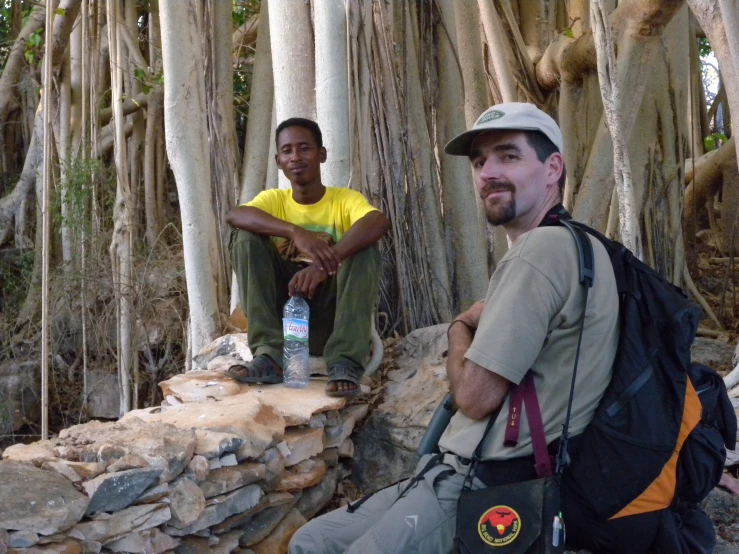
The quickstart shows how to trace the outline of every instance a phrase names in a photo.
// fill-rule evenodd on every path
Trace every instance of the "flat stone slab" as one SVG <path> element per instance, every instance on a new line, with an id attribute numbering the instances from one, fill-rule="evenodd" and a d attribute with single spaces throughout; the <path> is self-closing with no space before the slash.
<path id="1" fill-rule="evenodd" d="M 251 549 L 257 554 L 281 554 L 287 552 L 287 548 L 292 535 L 307 522 L 295 508 L 287 514 L 269 536 L 258 543 L 251 546 Z"/>
<path id="2" fill-rule="evenodd" d="M 220 523 L 230 516 L 250 509 L 257 505 L 264 494 L 258 485 L 249 485 L 221 497 L 216 497 L 216 502 L 206 507 L 200 517 L 192 524 L 182 529 L 178 529 L 171 527 L 167 527 L 166 532 L 173 536 L 182 536 L 192 534 Z"/>
<path id="3" fill-rule="evenodd" d="M 83 554 L 83 545 L 79 542 L 71 539 L 67 539 L 61 542 L 27 548 L 11 548 L 6 552 L 9 554 Z"/>
<path id="4" fill-rule="evenodd" d="M 229 554 L 239 547 L 239 540 L 242 534 L 240 530 L 225 533 L 217 538 L 217 542 L 210 539 L 214 538 L 187 537 L 183 539 L 181 544 L 175 550 L 175 554 Z"/>
<path id="5" fill-rule="evenodd" d="M 124 419 L 114 423 L 106 423 L 94 421 L 66 429 L 60 432 L 60 440 L 80 452 L 96 453 L 99 457 L 105 450 L 123 454 L 114 458 L 119 458 L 129 454 L 136 454 L 148 462 L 150 466 L 161 470 L 159 478 L 161 483 L 168 482 L 181 473 L 193 456 L 196 440 L 195 434 L 191 429 L 173 425 L 158 421 L 148 421 L 135 417 L 131 411 Z"/>
<path id="6" fill-rule="evenodd" d="M 208 459 L 220 457 L 223 453 L 238 451 L 243 441 L 239 436 L 229 433 L 224 433 L 201 429 L 195 429 L 197 440 L 195 451 L 195 455 L 201 455 Z"/>
<path id="7" fill-rule="evenodd" d="M 325 478 L 321 482 L 314 486 L 303 490 L 296 507 L 306 520 L 313 518 L 331 499 L 336 491 L 339 475 L 339 469 L 336 468 L 327 470 Z"/>
<path id="8" fill-rule="evenodd" d="M 346 399 L 329 397 L 325 393 L 326 382 L 322 380 L 311 380 L 305 389 L 288 388 L 281 384 L 266 385 L 260 384 L 249 385 L 237 382 L 223 373 L 214 371 L 191 371 L 186 373 L 176 375 L 160 384 L 164 396 L 173 396 L 185 403 L 222 401 L 229 403 L 241 403 L 244 396 L 256 395 L 262 403 L 272 407 L 276 413 L 284 417 L 287 426 L 307 425 L 314 414 L 332 410 L 340 410 L 346 405 Z"/>
<path id="9" fill-rule="evenodd" d="M 326 474 L 326 463 L 321 459 L 308 459 L 284 471 L 278 484 L 275 490 L 279 492 L 286 491 L 288 492 L 300 490 L 315 486 L 323 480 Z"/>
<path id="10" fill-rule="evenodd" d="M 134 554 L 161 554 L 167 551 L 175 549 L 180 544 L 180 540 L 165 534 L 157 529 L 148 529 L 148 530 L 131 533 L 112 542 L 106 544 L 106 548 L 114 552 L 122 552 Z"/>
<path id="11" fill-rule="evenodd" d="M 166 423 L 193 433 L 192 428 L 234 434 L 243 440 L 242 447 L 258 456 L 273 444 L 282 440 L 285 430 L 285 420 L 271 408 L 261 403 L 256 393 L 239 395 L 237 403 L 232 401 L 235 397 L 230 397 L 218 402 L 193 402 L 174 406 L 150 408 L 129 412 L 121 421 L 127 423 L 130 418 L 139 418 L 150 423 Z"/>
<path id="12" fill-rule="evenodd" d="M 169 525 L 180 529 L 192 524 L 202 515 L 206 505 L 205 498 L 202 490 L 199 486 L 189 479 L 185 478 L 181 478 L 172 484 L 171 490 L 167 494 L 172 515 Z"/>
<path id="13" fill-rule="evenodd" d="M 0 464 L 0 483 L 2 483 L 2 500 L 0 504 L 0 528 L 36 533 L 42 535 L 51 535 L 70 527 L 81 519 L 88 507 L 88 498 L 75 489 L 68 479 L 51 471 L 47 471 L 25 464 L 3 460 Z"/>
<path id="14" fill-rule="evenodd" d="M 297 464 L 320 453 L 324 450 L 324 429 L 320 428 L 315 429 L 307 428 L 289 428 L 285 434 L 285 443 L 289 452 L 285 459 L 285 465 L 289 467 Z"/>
<path id="15" fill-rule="evenodd" d="M 226 397 L 242 393 L 241 384 L 230 377 L 221 372 L 202 370 L 194 370 L 189 372 L 175 375 L 169 379 L 159 383 L 164 397 L 171 396 L 176 398 L 185 403 L 194 402 L 202 402 L 220 400 Z M 238 364 L 239 360 L 233 358 L 233 364 Z"/>
<path id="16" fill-rule="evenodd" d="M 102 514 L 91 521 L 85 521 L 74 526 L 67 534 L 71 537 L 83 541 L 94 541 L 106 544 L 136 531 L 141 531 L 156 527 L 170 520 L 171 513 L 168 505 L 161 503 L 154 503 L 130 507 L 120 511 L 114 515 Z"/>
<path id="17" fill-rule="evenodd" d="M 54 450 L 55 443 L 51 441 L 39 441 L 30 445 L 22 444 L 17 444 L 7 447 L 2 454 L 2 459 L 5 460 L 29 464 L 40 467 L 46 462 L 51 462 L 58 461 L 58 457 L 55 455 Z"/>
<path id="18" fill-rule="evenodd" d="M 265 464 L 259 463 L 245 463 L 231 467 L 226 467 L 214 470 L 209 473 L 207 480 L 199 485 L 204 494 L 205 498 L 209 498 L 227 493 L 246 485 L 265 479 L 267 475 L 267 469 Z"/>
<path id="19" fill-rule="evenodd" d="M 89 504 L 85 515 L 92 516 L 102 512 L 115 512 L 127 507 L 143 493 L 161 474 L 161 470 L 153 468 L 143 468 L 111 473 L 106 473 L 86 482 L 82 485 L 89 497 Z"/>

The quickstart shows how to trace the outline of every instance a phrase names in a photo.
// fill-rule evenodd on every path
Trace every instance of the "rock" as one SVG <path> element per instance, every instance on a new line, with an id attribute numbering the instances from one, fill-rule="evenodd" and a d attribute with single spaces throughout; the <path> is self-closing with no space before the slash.
<path id="1" fill-rule="evenodd" d="M 207 480 L 199 485 L 207 499 L 216 496 L 229 492 L 246 485 L 265 479 L 267 472 L 265 464 L 257 463 L 246 463 L 231 467 L 227 467 L 215 470 L 210 473 Z"/>
<path id="2" fill-rule="evenodd" d="M 131 533 L 156 527 L 168 521 L 172 516 L 168 505 L 161 503 L 139 505 L 126 508 L 118 512 L 113 516 L 102 514 L 91 521 L 85 521 L 74 526 L 67 534 L 71 537 L 83 541 L 94 541 L 106 544 Z"/>
<path id="3" fill-rule="evenodd" d="M 256 457 L 269 447 L 283 439 L 285 428 L 285 420 L 270 408 L 262 404 L 254 391 L 234 397 L 228 397 L 219 402 L 196 402 L 163 408 L 154 408 L 132 411 L 121 420 L 125 425 L 131 417 L 139 417 L 148 422 L 170 424 L 191 433 L 194 428 L 235 434 L 244 441 L 240 450 L 247 449 Z"/>
<path id="4" fill-rule="evenodd" d="M 193 359 L 193 366 L 200 369 L 205 369 L 210 361 L 219 356 L 231 356 L 238 360 L 250 362 L 253 357 L 248 345 L 247 333 L 237 333 L 222 336 L 200 350 L 200 351 Z"/>
<path id="5" fill-rule="evenodd" d="M 167 424 L 167 422 L 145 421 L 130 415 L 135 412 L 129 412 L 125 418 L 115 423 L 106 423 L 95 421 L 72 427 L 61 432 L 59 437 L 67 444 L 79 447 L 87 451 L 98 450 L 105 444 L 115 445 L 131 454 L 136 454 L 148 462 L 152 468 L 157 468 L 161 470 L 159 478 L 161 483 L 168 482 L 181 473 L 192 458 L 196 441 L 195 434 L 191 429 Z"/>
<path id="6" fill-rule="evenodd" d="M 346 458 L 352 458 L 354 454 L 354 445 L 352 439 L 346 438 L 338 448 L 338 456 Z"/>
<path id="7" fill-rule="evenodd" d="M 308 425 L 313 415 L 331 410 L 340 410 L 346 405 L 346 399 L 329 397 L 325 393 L 325 381 L 311 380 L 306 388 L 300 389 L 286 387 L 282 385 L 243 385 L 249 389 L 258 391 L 260 400 L 265 404 L 270 406 L 279 414 L 284 417 L 287 426 Z M 233 397 L 228 400 L 233 402 Z"/>
<path id="8" fill-rule="evenodd" d="M 285 459 L 285 465 L 289 467 L 318 454 L 324 450 L 324 430 L 320 428 L 316 429 L 306 428 L 291 429 L 286 430 L 285 437 L 285 442 L 290 454 Z"/>
<path id="9" fill-rule="evenodd" d="M 159 383 L 163 396 L 171 396 L 184 403 L 220 401 L 227 397 L 240 394 L 245 391 L 241 384 L 222 372 L 195 370 L 175 375 L 167 380 Z M 231 364 L 239 363 L 237 359 L 232 359 Z"/>
<path id="10" fill-rule="evenodd" d="M 691 361 L 702 363 L 711 367 L 718 371 L 725 373 L 733 368 L 732 361 L 734 354 L 734 347 L 719 340 L 701 337 L 696 337 L 691 348 Z"/>
<path id="11" fill-rule="evenodd" d="M 302 494 L 295 508 L 303 515 L 306 520 L 310 520 L 317 513 L 330 501 L 336 491 L 338 480 L 338 473 L 337 469 L 331 469 L 326 472 L 325 478 L 319 484 L 303 490 Z"/>
<path id="12" fill-rule="evenodd" d="M 39 363 L 35 361 L 16 362 L 12 361 L 0 364 L 0 422 L 0 435 L 11 435 L 29 421 L 35 421 L 39 418 L 40 394 Z"/>
<path id="13" fill-rule="evenodd" d="M 81 519 L 88 507 L 88 498 L 76 490 L 69 480 L 55 473 L 39 469 L 29 465 L 3 460 L 0 464 L 0 483 L 3 483 L 2 498 L 0 505 L 0 528 L 11 530 L 34 532 L 43 535 L 50 535 L 70 527 Z"/>
<path id="14" fill-rule="evenodd" d="M 213 526 L 223 521 L 228 517 L 247 510 L 257 505 L 264 494 L 258 485 L 250 485 L 218 498 L 217 496 L 216 503 L 206 507 L 200 517 L 192 524 L 182 529 L 177 529 L 171 526 L 167 527 L 166 532 L 171 535 L 176 536 L 184 536 Z"/>
<path id="15" fill-rule="evenodd" d="M 167 496 L 169 501 L 172 517 L 168 525 L 181 529 L 194 523 L 202 514 L 205 509 L 205 498 L 200 487 L 192 481 L 186 478 L 179 478 L 172 486 Z"/>
<path id="16" fill-rule="evenodd" d="M 90 370 L 88 373 L 88 387 L 89 395 L 87 401 L 88 415 L 92 418 L 117 419 L 120 415 L 120 391 L 117 375 L 103 370 Z"/>
<path id="17" fill-rule="evenodd" d="M 351 435 L 357 422 L 361 421 L 368 413 L 369 407 L 367 404 L 351 405 L 341 413 L 341 424 L 336 426 L 327 427 L 324 429 L 325 437 L 324 443 L 327 448 L 338 447 Z"/>
<path id="18" fill-rule="evenodd" d="M 7 551 L 9 543 L 9 534 L 6 529 L 0 528 L 0 554 L 7 554 Z"/>
<path id="19" fill-rule="evenodd" d="M 739 495 L 734 495 L 715 487 L 704 500 L 701 505 L 715 525 L 732 525 L 739 522 Z"/>
<path id="20" fill-rule="evenodd" d="M 48 471 L 52 471 L 68 479 L 73 482 L 81 481 L 80 475 L 71 467 L 67 464 L 62 461 L 56 461 L 54 462 L 44 462 L 41 467 L 43 469 Z"/>
<path id="21" fill-rule="evenodd" d="M 252 550 L 257 554 L 282 554 L 286 552 L 290 539 L 295 532 L 306 523 L 305 519 L 295 508 L 288 513 L 271 533 L 265 539 L 251 546 Z"/>
<path id="22" fill-rule="evenodd" d="M 220 458 L 213 458 L 208 461 L 209 465 L 209 470 L 211 471 L 222 468 L 222 466 Z"/>
<path id="23" fill-rule="evenodd" d="M 195 483 L 200 483 L 206 479 L 210 472 L 209 461 L 204 457 L 199 455 L 195 455 L 186 467 L 186 473 L 192 476 Z"/>
<path id="24" fill-rule="evenodd" d="M 10 533 L 9 536 L 8 546 L 12 548 L 27 548 L 36 545 L 39 541 L 39 535 L 30 531 L 16 531 Z"/>
<path id="25" fill-rule="evenodd" d="M 247 524 L 242 527 L 243 535 L 240 541 L 240 546 L 251 546 L 260 542 L 270 535 L 287 514 L 291 512 L 296 502 L 293 502 L 266 509 L 252 518 Z"/>
<path id="26" fill-rule="evenodd" d="M 147 460 L 136 454 L 127 454 L 112 463 L 106 468 L 106 472 L 111 473 L 133 469 L 146 468 L 151 467 Z"/>
<path id="27" fill-rule="evenodd" d="M 106 471 L 107 467 L 107 463 L 103 462 L 76 462 L 64 460 L 60 461 L 75 471 L 83 480 L 88 479 L 92 479 L 100 475 Z"/>
<path id="28" fill-rule="evenodd" d="M 233 366 L 238 364 L 242 364 L 244 363 L 240 358 L 236 358 L 232 356 L 219 356 L 208 362 L 206 369 L 208 371 L 224 374 Z"/>
<path id="29" fill-rule="evenodd" d="M 82 554 L 83 549 L 81 543 L 75 540 L 67 539 L 62 542 L 41 546 L 36 546 L 28 548 L 18 549 L 12 548 L 8 550 L 8 554 Z"/>
<path id="30" fill-rule="evenodd" d="M 130 454 L 128 449 L 120 445 L 104 443 L 97 448 L 97 462 L 108 462 L 112 463 Z M 89 449 L 87 449 L 88 453 Z"/>
<path id="31" fill-rule="evenodd" d="M 145 491 L 135 500 L 134 504 L 145 504 L 155 502 L 159 500 L 169 492 L 170 486 L 167 482 L 162 484 L 156 484 Z"/>
<path id="32" fill-rule="evenodd" d="M 135 469 L 108 474 L 103 474 L 91 480 L 84 482 L 83 486 L 90 499 L 86 514 L 88 516 L 93 516 L 103 512 L 114 512 L 127 507 L 143 493 L 160 475 L 161 470 L 154 468 L 147 468 L 143 469 Z"/>
<path id="33" fill-rule="evenodd" d="M 169 550 L 175 549 L 180 543 L 180 540 L 165 534 L 157 529 L 147 529 L 149 530 L 140 531 L 126 535 L 112 542 L 106 544 L 106 548 L 113 552 L 120 552 L 140 554 L 161 554 Z"/>
<path id="34" fill-rule="evenodd" d="M 175 550 L 175 554 L 228 554 L 239 548 L 239 540 L 243 532 L 239 530 L 226 533 L 218 538 L 218 543 L 214 545 L 209 544 L 209 539 L 194 537 L 186 537 L 182 542 Z"/>
<path id="35" fill-rule="evenodd" d="M 279 482 L 276 487 L 276 491 L 291 491 L 300 490 L 311 487 L 319 483 L 326 476 L 326 466 L 323 460 L 319 459 L 308 459 L 301 462 L 295 466 L 284 471 Z"/>
<path id="36" fill-rule="evenodd" d="M 261 457 L 257 459 L 257 462 L 265 464 L 266 469 L 265 482 L 262 486 L 264 491 L 272 490 L 281 477 L 282 473 L 285 468 L 284 458 L 279 449 L 275 447 L 267 450 Z"/>
<path id="37" fill-rule="evenodd" d="M 100 554 L 102 547 L 102 543 L 95 541 L 79 541 L 82 548 L 82 554 Z"/>
<path id="38" fill-rule="evenodd" d="M 235 454 L 231 453 L 225 455 L 220 458 L 221 467 L 232 467 L 238 464 Z"/>
<path id="39" fill-rule="evenodd" d="M 325 427 L 327 418 L 325 413 L 317 413 L 319 414 L 314 414 L 311 418 L 308 423 L 308 427 L 313 428 L 311 429 L 321 428 Z"/>
<path id="40" fill-rule="evenodd" d="M 256 514 L 273 507 L 289 504 L 288 510 L 297 503 L 298 497 L 290 493 L 282 492 L 271 492 L 262 498 L 257 506 L 251 509 L 228 518 L 221 523 L 213 527 L 212 531 L 219 534 L 230 530 L 235 527 L 243 527 Z"/>
<path id="41" fill-rule="evenodd" d="M 59 461 L 53 451 L 54 445 L 51 441 L 39 441 L 30 445 L 20 444 L 11 445 L 2 452 L 2 459 L 5 460 L 29 464 L 40 467 L 46 462 Z"/>
<path id="42" fill-rule="evenodd" d="M 222 433 L 200 429 L 195 429 L 197 441 L 195 448 L 195 454 L 200 455 L 206 458 L 218 458 L 224 453 L 238 451 L 243 441 L 239 436 L 228 433 Z"/>
<path id="43" fill-rule="evenodd" d="M 443 354 L 447 348 L 446 323 L 413 331 L 399 345 L 398 369 L 390 372 L 384 387 L 383 403 L 375 408 L 363 424 L 352 436 L 355 447 L 355 453 L 352 463 L 353 481 L 362 493 L 374 492 L 413 474 L 417 460 L 415 452 L 435 410 L 448 390 L 448 382 Z"/>
<path id="44" fill-rule="evenodd" d="M 328 448 L 318 455 L 326 464 L 329 468 L 338 466 L 339 461 L 339 448 Z"/>

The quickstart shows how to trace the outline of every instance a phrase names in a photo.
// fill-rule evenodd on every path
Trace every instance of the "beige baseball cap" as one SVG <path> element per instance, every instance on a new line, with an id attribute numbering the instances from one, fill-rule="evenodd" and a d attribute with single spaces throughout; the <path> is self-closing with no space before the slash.
<path id="1" fill-rule="evenodd" d="M 472 142 L 480 135 L 491 130 L 506 130 L 539 131 L 549 138 L 559 151 L 563 154 L 563 140 L 561 130 L 555 121 L 547 114 L 532 104 L 526 103 L 513 102 L 495 105 L 483 112 L 473 125 L 472 129 L 464 132 L 454 138 L 446 144 L 444 150 L 447 154 L 465 156 L 469 155 Z"/>

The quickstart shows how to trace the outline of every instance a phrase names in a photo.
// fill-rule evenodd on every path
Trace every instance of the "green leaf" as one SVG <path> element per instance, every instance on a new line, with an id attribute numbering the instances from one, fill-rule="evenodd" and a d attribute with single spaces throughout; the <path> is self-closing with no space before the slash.
<path id="1" fill-rule="evenodd" d="M 565 36 L 569 37 L 570 38 L 575 38 L 573 30 L 571 28 L 567 28 L 564 32 Z"/>
<path id="2" fill-rule="evenodd" d="M 134 75 L 136 79 L 140 81 L 144 81 L 146 75 L 143 69 L 139 68 L 138 68 L 134 70 Z"/>
<path id="3" fill-rule="evenodd" d="M 41 44 L 42 40 L 40 34 L 37 32 L 30 34 L 29 40 L 28 42 L 34 47 L 39 47 Z"/>
<path id="4" fill-rule="evenodd" d="M 34 53 L 30 50 L 26 50 L 24 56 L 27 61 L 30 65 L 34 65 L 35 59 Z"/>
<path id="5" fill-rule="evenodd" d="M 142 84 L 141 89 L 144 94 L 148 94 L 150 92 L 151 88 L 151 86 L 147 85 L 143 85 Z"/>
<path id="6" fill-rule="evenodd" d="M 55 11 L 56 15 L 65 16 L 66 14 L 66 10 L 63 8 L 57 8 Z"/>
<path id="7" fill-rule="evenodd" d="M 722 143 L 724 143 L 728 141 L 728 137 L 725 134 L 721 133 L 716 133 L 715 136 L 720 139 Z"/>
<path id="8" fill-rule="evenodd" d="M 706 151 L 710 151 L 714 149 L 715 145 L 715 135 L 711 135 L 704 138 L 704 146 L 706 150 Z"/>

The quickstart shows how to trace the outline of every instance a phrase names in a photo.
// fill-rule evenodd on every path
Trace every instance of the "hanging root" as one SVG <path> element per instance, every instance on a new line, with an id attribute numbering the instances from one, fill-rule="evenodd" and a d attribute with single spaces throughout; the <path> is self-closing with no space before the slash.
<path id="1" fill-rule="evenodd" d="M 721 331 L 725 331 L 724 327 L 720 322 L 707 302 L 697 289 L 690 275 L 686 264 L 683 273 L 683 277 L 688 291 L 699 304 L 701 306 L 708 317 L 715 322 Z"/>

